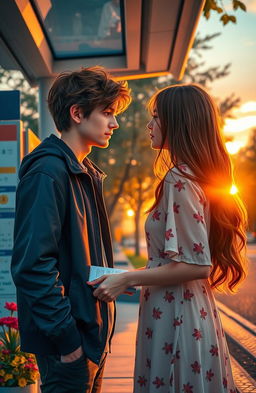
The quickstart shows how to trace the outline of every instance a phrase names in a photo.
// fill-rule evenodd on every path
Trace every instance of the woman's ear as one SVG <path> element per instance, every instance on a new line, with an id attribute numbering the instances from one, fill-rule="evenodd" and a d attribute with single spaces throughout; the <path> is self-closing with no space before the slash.
<path id="1" fill-rule="evenodd" d="M 70 107 L 70 117 L 76 124 L 80 124 L 81 122 L 82 117 L 83 119 L 83 114 L 81 108 L 77 105 L 75 104 Z"/>

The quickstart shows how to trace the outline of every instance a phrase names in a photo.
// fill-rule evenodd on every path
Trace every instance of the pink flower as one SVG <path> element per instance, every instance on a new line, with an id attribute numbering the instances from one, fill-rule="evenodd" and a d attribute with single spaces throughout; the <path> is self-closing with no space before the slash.
<path id="1" fill-rule="evenodd" d="M 173 325 L 176 329 L 176 326 L 180 326 L 183 322 L 182 319 L 182 315 L 181 318 L 177 317 L 178 318 L 174 318 L 174 322 Z"/>
<path id="2" fill-rule="evenodd" d="M 199 212 L 194 214 L 193 213 L 193 217 L 196 219 L 197 223 L 203 223 L 204 221 L 203 222 L 203 217 Z"/>
<path id="3" fill-rule="evenodd" d="M 173 351 L 173 344 L 168 344 L 166 341 L 165 344 L 163 348 L 161 349 L 165 351 L 165 354 L 172 353 Z"/>
<path id="4" fill-rule="evenodd" d="M 184 299 L 190 301 L 191 301 L 191 299 L 194 295 L 189 289 L 186 289 L 185 293 L 184 291 Z"/>
<path id="5" fill-rule="evenodd" d="M 157 320 L 157 319 L 161 319 L 161 316 L 162 312 L 159 307 L 157 308 L 154 307 L 153 310 L 152 317 Z"/>
<path id="6" fill-rule="evenodd" d="M 183 384 L 183 389 L 181 390 L 185 393 L 193 393 L 193 385 L 190 385 L 189 381 L 187 384 Z"/>
<path id="7" fill-rule="evenodd" d="M 13 311 L 17 311 L 17 304 L 14 302 L 6 302 L 4 308 L 6 308 L 8 310 Z"/>
<path id="8" fill-rule="evenodd" d="M 214 375 L 214 374 L 210 368 L 207 372 L 206 370 L 206 380 L 210 382 Z"/>
<path id="9" fill-rule="evenodd" d="M 159 378 L 158 375 L 153 382 L 154 386 L 155 384 L 157 389 L 160 388 L 160 387 L 165 385 L 164 380 L 163 382 L 163 378 Z"/>
<path id="10" fill-rule="evenodd" d="M 201 313 L 200 317 L 204 320 L 206 319 L 207 313 L 204 309 L 203 307 L 200 311 L 200 315 Z"/>
<path id="11" fill-rule="evenodd" d="M 176 204 L 176 202 L 174 202 L 173 205 L 173 212 L 178 214 L 179 212 L 180 205 Z"/>
<path id="12" fill-rule="evenodd" d="M 195 243 L 194 242 L 194 246 L 193 251 L 196 252 L 197 255 L 202 254 L 203 254 L 203 251 L 204 247 L 201 242 L 199 244 Z"/>
<path id="13" fill-rule="evenodd" d="M 137 382 L 140 386 L 140 387 L 145 386 L 146 386 L 147 379 L 143 376 L 139 376 Z"/>
<path id="14" fill-rule="evenodd" d="M 218 356 L 218 346 L 216 345 L 211 345 L 211 350 L 209 351 L 212 355 L 213 356 Z"/>
<path id="15" fill-rule="evenodd" d="M 161 211 L 160 213 L 157 209 L 153 214 L 152 217 L 153 221 L 157 220 L 158 222 L 160 219 Z"/>
<path id="16" fill-rule="evenodd" d="M 148 328 L 147 328 L 145 333 L 149 340 L 150 338 L 151 340 L 153 333 L 152 329 Z"/>
<path id="17" fill-rule="evenodd" d="M 180 180 L 173 186 L 178 189 L 178 193 L 179 192 L 183 189 L 185 190 L 184 183 L 185 185 L 185 182 L 181 182 L 181 180 Z"/>
<path id="18" fill-rule="evenodd" d="M 192 364 L 191 365 L 192 369 L 193 373 L 197 374 L 196 373 L 200 374 L 201 365 L 196 361 Z"/>
<path id="19" fill-rule="evenodd" d="M 166 302 L 167 300 L 170 304 L 175 298 L 173 295 L 173 292 L 166 291 L 165 296 L 163 297 Z"/>
<path id="20" fill-rule="evenodd" d="M 165 232 L 165 238 L 167 241 L 171 238 L 174 237 L 173 232 L 172 234 L 172 229 L 171 228 L 169 229 Z"/>
<path id="21" fill-rule="evenodd" d="M 192 335 L 197 341 L 201 339 L 203 337 L 202 334 L 201 330 L 199 329 L 194 329 L 194 333 Z"/>

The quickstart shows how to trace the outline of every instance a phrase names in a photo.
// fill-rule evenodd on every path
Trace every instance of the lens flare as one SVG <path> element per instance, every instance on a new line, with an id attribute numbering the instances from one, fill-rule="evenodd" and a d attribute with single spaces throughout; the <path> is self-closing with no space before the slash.
<path id="1" fill-rule="evenodd" d="M 236 185 L 233 184 L 231 188 L 230 189 L 230 194 L 233 195 L 237 193 L 238 193 L 238 187 L 237 189 Z"/>

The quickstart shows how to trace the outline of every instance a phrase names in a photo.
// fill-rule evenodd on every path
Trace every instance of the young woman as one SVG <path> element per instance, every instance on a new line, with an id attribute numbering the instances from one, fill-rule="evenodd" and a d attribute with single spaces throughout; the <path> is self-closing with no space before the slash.
<path id="1" fill-rule="evenodd" d="M 102 284 L 94 291 L 95 296 L 107 302 L 113 300 L 129 286 L 142 286 L 134 385 L 134 392 L 153 393 L 236 393 L 231 370 L 228 349 L 213 293 L 214 288 L 234 292 L 246 275 L 245 239 L 246 214 L 242 204 L 237 195 L 231 195 L 230 191 L 233 181 L 231 163 L 220 130 L 220 121 L 216 107 L 210 96 L 199 86 L 193 84 L 172 86 L 159 90 L 148 103 L 152 118 L 148 125 L 153 150 L 159 149 L 156 165 L 157 173 L 159 168 L 165 171 L 156 189 L 154 202 L 151 208 L 145 225 L 148 249 L 148 263 L 146 269 L 102 277 L 94 282 Z"/>

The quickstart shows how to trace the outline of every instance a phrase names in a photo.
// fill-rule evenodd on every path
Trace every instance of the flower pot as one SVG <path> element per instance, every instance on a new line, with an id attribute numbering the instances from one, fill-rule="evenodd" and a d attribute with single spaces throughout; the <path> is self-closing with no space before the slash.
<path id="1" fill-rule="evenodd" d="M 31 384 L 24 387 L 0 387 L 0 393 L 38 393 L 38 384 L 36 383 L 32 384 Z"/>

